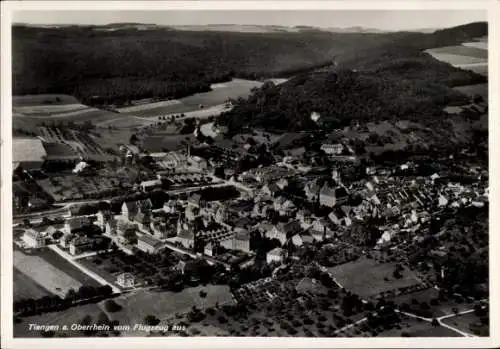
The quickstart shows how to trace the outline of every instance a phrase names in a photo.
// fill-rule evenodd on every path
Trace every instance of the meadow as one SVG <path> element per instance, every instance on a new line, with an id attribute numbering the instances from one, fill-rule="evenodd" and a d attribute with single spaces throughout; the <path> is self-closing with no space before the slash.
<path id="1" fill-rule="evenodd" d="M 36 283 L 33 279 L 14 268 L 13 271 L 13 298 L 15 302 L 21 299 L 27 299 L 31 298 L 36 299 L 41 298 L 45 296 L 51 295 L 52 294 L 40 285 Z"/>
<path id="2" fill-rule="evenodd" d="M 395 328 L 378 333 L 376 337 L 399 337 L 403 336 L 408 337 L 461 337 L 461 335 L 453 331 L 441 326 L 434 327 L 431 323 L 426 321 L 408 317 L 403 315 L 402 318 L 401 328 Z"/>
<path id="3" fill-rule="evenodd" d="M 461 69 L 470 70 L 480 75 L 488 76 L 488 48 L 487 41 L 479 41 L 475 42 L 471 42 L 460 45 L 442 47 L 430 49 L 425 51 L 438 60 L 443 61 Z"/>
<path id="4" fill-rule="evenodd" d="M 480 95 L 486 101 L 488 101 L 488 84 L 475 84 L 473 85 L 468 85 L 455 87 L 454 89 L 471 97 L 473 97 L 476 95 Z"/>
<path id="5" fill-rule="evenodd" d="M 401 273 L 402 277 L 398 279 L 392 276 L 397 264 L 391 263 L 380 263 L 372 259 L 364 258 L 359 259 L 359 260 L 336 266 L 328 269 L 335 279 L 345 288 L 363 298 L 370 298 L 379 295 L 380 293 L 420 284 L 421 282 L 414 272 L 405 267 Z M 352 279 L 352 275 L 357 275 L 358 277 Z"/>
<path id="6" fill-rule="evenodd" d="M 117 109 L 121 112 L 133 113 L 139 116 L 148 117 L 180 113 L 184 113 L 196 111 L 200 109 L 200 105 L 203 105 L 204 109 L 217 106 L 223 104 L 229 99 L 236 99 L 240 97 L 245 98 L 251 93 L 252 88 L 260 87 L 263 83 L 259 81 L 246 80 L 242 79 L 234 79 L 228 82 L 220 83 L 211 85 L 212 90 L 208 92 L 199 93 L 176 100 L 149 103 Z"/>
<path id="7" fill-rule="evenodd" d="M 480 318 L 473 312 L 464 314 L 443 320 L 443 323 L 454 327 L 458 329 L 467 333 L 472 333 L 471 328 L 471 324 L 472 327 L 477 329 L 476 334 L 482 336 L 488 336 L 489 328 L 488 324 L 481 323 Z"/>
<path id="8" fill-rule="evenodd" d="M 14 250 L 14 268 L 15 268 L 38 284 L 52 293 L 63 297 L 69 289 L 78 289 L 83 284 L 58 268 L 53 265 L 43 258 L 37 255 L 28 255 L 18 250 Z"/>
<path id="9" fill-rule="evenodd" d="M 111 314 L 112 320 L 117 320 L 121 323 L 126 324 L 143 323 L 144 317 L 148 315 L 154 315 L 166 324 L 172 322 L 164 322 L 176 316 L 174 314 L 182 314 L 191 311 L 194 305 L 199 309 L 205 309 L 216 305 L 233 304 L 234 302 L 228 286 L 224 285 L 208 285 L 202 286 L 187 288 L 178 293 L 169 292 L 143 291 L 121 295 L 115 301 L 124 307 L 121 311 Z M 200 295 L 200 291 L 206 292 L 206 297 L 202 298 Z"/>

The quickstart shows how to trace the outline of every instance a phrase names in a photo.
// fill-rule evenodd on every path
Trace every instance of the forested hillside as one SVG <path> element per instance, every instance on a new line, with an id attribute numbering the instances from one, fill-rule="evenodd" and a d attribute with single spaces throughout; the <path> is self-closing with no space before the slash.
<path id="1" fill-rule="evenodd" d="M 459 40 L 446 31 L 444 36 L 440 31 L 433 34 L 389 34 L 395 40 L 389 44 L 385 43 L 375 48 L 364 48 L 341 55 L 336 58 L 337 65 L 314 73 L 300 75 L 278 87 L 268 83 L 246 100 L 236 101 L 234 109 L 219 118 L 218 123 L 228 126 L 231 133 L 237 133 L 243 126 L 261 127 L 266 129 L 287 130 L 315 129 L 319 126 L 310 118 L 312 111 L 322 114 L 321 125 L 324 129 L 336 128 L 348 125 L 355 121 L 377 121 L 403 118 L 428 124 L 439 124 L 439 118 L 445 115 L 443 107 L 447 105 L 459 105 L 467 102 L 467 97 L 451 88 L 455 86 L 482 83 L 486 82 L 487 78 L 469 71 L 460 69 L 435 59 L 423 51 L 430 43 L 451 44 Z M 460 40 L 471 39 L 463 35 L 464 29 L 460 26 L 458 30 Z M 472 24 L 473 34 L 481 36 L 477 29 L 477 24 Z M 407 35 L 411 37 L 410 41 L 406 40 Z"/>
<path id="2" fill-rule="evenodd" d="M 209 90 L 211 83 L 228 80 L 231 76 L 255 79 L 295 75 L 300 72 L 331 64 L 334 56 L 351 52 L 361 47 L 373 47 L 392 40 L 384 35 L 362 34 L 336 34 L 320 32 L 308 33 L 256 33 L 175 31 L 162 28 L 155 28 L 147 30 L 127 29 L 112 31 L 105 31 L 92 27 L 38 28 L 15 26 L 13 30 L 13 94 L 59 93 L 73 95 L 85 104 L 123 104 L 131 100 L 145 98 L 176 98 Z"/>

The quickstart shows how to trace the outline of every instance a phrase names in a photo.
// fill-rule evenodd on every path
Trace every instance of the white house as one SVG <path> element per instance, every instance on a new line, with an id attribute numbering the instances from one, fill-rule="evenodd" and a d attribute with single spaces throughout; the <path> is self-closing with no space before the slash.
<path id="1" fill-rule="evenodd" d="M 272 250 L 268 252 L 266 256 L 266 260 L 268 264 L 271 263 L 275 262 L 282 263 L 285 257 L 285 250 L 281 248 L 277 247 Z"/>
<path id="2" fill-rule="evenodd" d="M 28 247 L 33 248 L 40 248 L 45 246 L 46 244 L 46 238 L 44 232 L 39 231 L 32 229 L 27 229 L 24 234 L 23 236 L 23 240 Z"/>
<path id="3" fill-rule="evenodd" d="M 135 279 L 133 275 L 130 273 L 123 273 L 117 276 L 117 284 L 122 287 L 125 288 L 127 288 L 134 287 L 135 283 Z"/>

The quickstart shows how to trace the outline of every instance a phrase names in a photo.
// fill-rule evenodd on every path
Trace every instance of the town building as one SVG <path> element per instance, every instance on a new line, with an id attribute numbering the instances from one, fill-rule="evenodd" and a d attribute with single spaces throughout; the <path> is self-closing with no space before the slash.
<path id="1" fill-rule="evenodd" d="M 46 244 L 46 235 L 44 232 L 33 229 L 29 228 L 31 229 L 26 229 L 22 238 L 25 244 L 30 248 L 40 248 L 45 246 Z"/>
<path id="2" fill-rule="evenodd" d="M 124 202 L 122 206 L 122 211 L 121 213 L 123 217 L 131 221 L 133 220 L 135 216 L 139 213 L 150 214 L 152 209 L 152 204 L 150 199 L 144 199 L 146 200 L 128 201 Z"/>
<path id="3" fill-rule="evenodd" d="M 250 235 L 248 231 L 244 230 L 241 230 L 235 233 L 233 239 L 233 244 L 232 249 L 246 252 L 250 252 Z"/>
<path id="4" fill-rule="evenodd" d="M 316 202 L 319 198 L 320 187 L 317 183 L 316 181 L 310 181 L 305 185 L 304 190 L 307 199 L 312 202 Z"/>
<path id="5" fill-rule="evenodd" d="M 301 247 L 305 244 L 311 244 L 315 241 L 313 237 L 309 232 L 305 231 L 294 235 L 291 240 L 292 244 L 297 247 Z"/>
<path id="6" fill-rule="evenodd" d="M 283 262 L 285 258 L 286 252 L 285 250 L 279 247 L 277 247 L 267 253 L 266 256 L 266 261 L 268 264 L 277 262 L 279 263 Z"/>
<path id="7" fill-rule="evenodd" d="M 179 233 L 177 235 L 177 241 L 181 243 L 184 248 L 188 249 L 192 249 L 194 246 L 195 239 L 195 235 L 193 231 L 189 229 L 190 230 L 183 230 Z"/>
<path id="8" fill-rule="evenodd" d="M 329 207 L 333 207 L 337 205 L 340 205 L 346 202 L 348 197 L 348 193 L 344 187 L 331 188 L 326 183 L 321 189 L 319 193 L 319 201 L 321 205 Z"/>
<path id="9" fill-rule="evenodd" d="M 199 171 L 205 171 L 208 167 L 208 162 L 204 159 L 198 156 L 190 156 L 188 159 L 188 165 Z"/>
<path id="10" fill-rule="evenodd" d="M 144 192 L 148 192 L 157 188 L 160 188 L 162 185 L 162 181 L 158 179 L 156 179 L 154 180 L 142 181 L 140 184 L 141 190 Z"/>
<path id="11" fill-rule="evenodd" d="M 133 222 L 137 226 L 139 230 L 147 232 L 151 231 L 150 230 L 151 217 L 150 214 L 146 213 L 147 214 L 140 212 L 135 215 Z"/>
<path id="12" fill-rule="evenodd" d="M 156 253 L 161 246 L 162 245 L 161 241 L 158 240 L 150 235 L 146 234 L 142 234 L 144 235 L 139 236 L 137 240 L 137 248 L 142 251 L 145 252 L 153 254 Z"/>
<path id="13" fill-rule="evenodd" d="M 63 229 L 63 233 L 66 234 L 70 234 L 77 230 L 81 230 L 85 227 L 90 225 L 89 219 L 86 217 L 73 217 L 66 219 Z"/>
<path id="14" fill-rule="evenodd" d="M 275 239 L 279 240 L 282 245 L 286 242 L 287 239 L 291 237 L 297 233 L 302 229 L 299 221 L 293 219 L 293 221 L 286 223 L 281 222 L 276 225 L 270 230 L 266 233 L 266 237 L 270 239 Z"/>
<path id="15" fill-rule="evenodd" d="M 135 278 L 133 274 L 125 272 L 125 273 L 120 274 L 117 276 L 117 280 L 116 282 L 120 287 L 125 288 L 130 288 L 134 287 L 135 283 Z"/>
<path id="16" fill-rule="evenodd" d="M 331 155 L 340 155 L 344 151 L 344 147 L 343 145 L 339 143 L 334 144 L 324 143 L 326 144 L 322 144 L 320 149 L 324 151 L 326 154 Z"/>
<path id="17" fill-rule="evenodd" d="M 92 248 L 94 241 L 90 239 L 85 236 L 75 236 L 69 243 L 69 251 L 71 255 L 77 255 L 92 249 Z"/>
<path id="18" fill-rule="evenodd" d="M 189 206 L 190 205 L 197 207 L 200 207 L 201 203 L 201 195 L 197 193 L 190 195 L 187 201 Z"/>
<path id="19" fill-rule="evenodd" d="M 211 257 L 214 255 L 215 249 L 214 245 L 210 242 L 209 242 L 205 245 L 204 250 L 204 254 Z"/>

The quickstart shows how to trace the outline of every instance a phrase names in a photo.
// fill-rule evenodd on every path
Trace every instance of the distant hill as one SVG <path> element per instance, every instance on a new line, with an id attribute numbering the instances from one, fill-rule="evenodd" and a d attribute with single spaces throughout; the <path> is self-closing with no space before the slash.
<path id="1" fill-rule="evenodd" d="M 403 32 L 389 33 L 346 32 L 342 33 L 327 32 L 309 27 L 289 28 L 277 26 L 261 26 L 266 32 L 252 32 L 257 26 L 239 26 L 249 32 L 233 31 L 234 26 L 228 25 L 201 26 L 206 29 L 201 31 L 179 30 L 173 27 L 134 23 L 115 23 L 102 26 L 73 26 L 44 28 L 16 25 L 12 27 L 13 45 L 13 93 L 18 95 L 47 93 L 66 94 L 77 97 L 82 103 L 95 106 L 108 105 L 122 105 L 131 100 L 146 98 L 174 99 L 209 90 L 211 84 L 226 81 L 234 77 L 262 80 L 272 78 L 294 76 L 308 71 L 331 66 L 334 62 L 340 67 L 351 69 L 363 69 L 364 65 L 371 67 L 386 60 L 411 55 L 424 49 L 455 44 L 488 34 L 486 23 L 478 23 L 437 31 L 431 34 Z M 221 31 L 222 27 L 232 30 Z M 353 28 L 357 31 L 366 29 Z"/>
<path id="2" fill-rule="evenodd" d="M 383 35 L 367 34 L 337 34 L 322 32 L 282 32 L 276 27 L 269 27 L 274 31 L 264 33 L 172 30 L 167 27 L 149 28 L 140 31 L 134 22 L 95 27 L 38 28 L 15 25 L 12 30 L 13 40 L 13 94 L 28 94 L 50 93 L 74 95 L 84 104 L 98 106 L 107 104 L 122 105 L 131 100 L 156 97 L 163 99 L 170 98 L 175 99 L 196 93 L 208 91 L 211 84 L 230 80 L 232 77 L 258 79 L 286 77 L 331 64 L 335 55 L 355 51 L 360 47 L 369 48 L 391 40 Z"/>
<path id="3" fill-rule="evenodd" d="M 438 130 L 451 127 L 447 124 L 450 117 L 443 109 L 446 105 L 462 105 L 468 103 L 469 98 L 451 87 L 487 82 L 487 78 L 469 71 L 462 70 L 435 59 L 423 50 L 436 43 L 456 44 L 485 34 L 487 28 L 482 24 L 472 24 L 435 32 L 430 34 L 400 33 L 385 34 L 392 39 L 377 46 L 346 52 L 335 56 L 336 65 L 310 73 L 301 74 L 279 86 L 266 84 L 247 99 L 236 101 L 234 109 L 222 115 L 216 122 L 228 127 L 231 133 L 238 133 L 247 126 L 269 130 L 290 131 L 322 129 L 326 131 L 345 127 L 355 122 L 366 123 L 371 122 L 409 120 L 423 126 Z M 320 124 L 310 119 L 312 111 L 321 114 Z"/>

